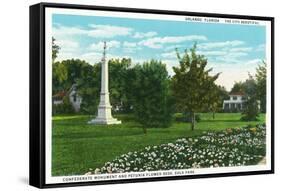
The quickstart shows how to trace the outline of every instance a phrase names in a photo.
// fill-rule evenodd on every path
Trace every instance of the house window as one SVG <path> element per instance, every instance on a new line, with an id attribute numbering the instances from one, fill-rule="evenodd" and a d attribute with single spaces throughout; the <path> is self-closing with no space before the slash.
<path id="1" fill-rule="evenodd" d="M 73 97 L 73 101 L 76 102 L 77 98 L 76 94 L 74 94 Z"/>
<path id="2" fill-rule="evenodd" d="M 237 100 L 237 96 L 233 96 L 233 100 Z"/>

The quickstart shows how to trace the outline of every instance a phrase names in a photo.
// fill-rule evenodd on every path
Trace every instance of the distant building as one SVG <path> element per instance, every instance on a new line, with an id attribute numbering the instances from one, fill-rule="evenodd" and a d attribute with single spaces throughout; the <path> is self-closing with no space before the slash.
<path id="1" fill-rule="evenodd" d="M 77 91 L 77 87 L 74 83 L 68 91 L 63 91 L 56 93 L 58 94 L 53 95 L 52 100 L 53 98 L 53 104 L 56 105 L 62 104 L 63 102 L 64 97 L 67 96 L 72 106 L 76 113 L 80 111 L 80 107 L 82 102 L 82 97 L 78 95 Z"/>
<path id="2" fill-rule="evenodd" d="M 65 97 L 66 93 L 67 92 L 62 91 L 60 92 L 59 92 L 56 94 L 52 96 L 52 100 L 54 105 L 58 105 L 63 103 L 63 98 Z"/>
<path id="3" fill-rule="evenodd" d="M 224 100 L 223 103 L 223 110 L 226 111 L 234 112 L 234 111 L 238 112 L 243 110 L 244 109 L 245 95 L 243 93 L 239 92 L 235 93 L 232 93 L 228 96 L 230 97 L 229 100 Z"/>

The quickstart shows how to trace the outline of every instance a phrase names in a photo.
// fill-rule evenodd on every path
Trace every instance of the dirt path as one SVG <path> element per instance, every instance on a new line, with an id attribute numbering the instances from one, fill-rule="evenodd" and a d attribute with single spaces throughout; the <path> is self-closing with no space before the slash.
<path id="1" fill-rule="evenodd" d="M 263 159 L 257 164 L 260 165 L 265 165 L 266 163 L 266 157 L 261 158 Z"/>

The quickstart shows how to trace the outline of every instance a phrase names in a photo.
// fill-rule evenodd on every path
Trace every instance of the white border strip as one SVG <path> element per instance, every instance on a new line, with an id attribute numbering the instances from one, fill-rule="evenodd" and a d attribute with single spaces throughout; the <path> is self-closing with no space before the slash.
<path id="1" fill-rule="evenodd" d="M 141 13 L 124 12 L 118 11 L 112 11 L 90 10 L 86 10 L 62 8 L 46 8 L 47 11 L 47 9 L 53 14 L 59 14 L 83 16 L 95 16 L 106 17 L 123 18 L 140 19 L 155 20 L 176 21 L 196 22 L 199 23 L 212 23 L 231 24 L 252 25 L 260 25 L 264 26 L 269 22 L 265 21 L 258 20 L 240 19 L 225 18 L 217 17 L 207 17 L 201 16 L 175 15 L 163 14 Z"/>
<path id="2" fill-rule="evenodd" d="M 53 177 L 49 180 L 48 184 L 64 183 L 87 182 L 106 181 L 113 180 L 136 179 L 140 179 L 160 177 L 189 176 L 197 175 L 214 174 L 224 173 L 247 172 L 254 172 L 268 170 L 268 168 L 264 165 L 254 165 L 256 166 L 234 167 L 225 167 L 213 168 L 191 169 L 173 170 L 155 171 L 139 172 L 121 173 L 105 174 L 87 175 L 67 176 L 63 176 Z"/>
<path id="3" fill-rule="evenodd" d="M 47 184 L 52 181 L 52 176 L 51 172 L 52 168 L 52 119 L 52 33 L 52 13 L 51 13 L 49 8 L 46 8 L 45 19 L 45 79 L 46 77 L 45 84 L 45 110 L 46 108 L 45 117 L 45 154 L 46 158 L 45 163 L 45 167 L 46 171 L 45 172 L 46 180 L 45 180 Z"/>

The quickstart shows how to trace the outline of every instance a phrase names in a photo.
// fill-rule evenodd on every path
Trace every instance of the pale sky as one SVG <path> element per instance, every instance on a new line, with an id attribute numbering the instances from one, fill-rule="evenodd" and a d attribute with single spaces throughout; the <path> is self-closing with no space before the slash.
<path id="1" fill-rule="evenodd" d="M 227 24 L 198 23 L 182 21 L 174 21 L 154 20 L 89 16 L 79 16 L 73 15 L 53 14 L 53 35 L 61 48 L 57 60 L 76 58 L 85 60 L 91 64 L 94 64 L 100 61 L 102 56 L 102 41 L 107 41 L 108 47 L 107 54 L 109 58 L 131 58 L 134 63 L 140 63 L 152 59 L 162 60 L 166 64 L 168 72 L 172 77 L 173 73 L 172 66 L 178 66 L 178 62 L 175 52 L 176 47 L 181 53 L 186 49 L 192 47 L 195 42 L 197 42 L 199 54 L 203 54 L 208 60 L 208 67 L 213 67 L 213 73 L 222 73 L 216 83 L 225 86 L 229 91 L 236 81 L 244 81 L 248 76 L 248 72 L 254 75 L 256 67 L 265 59 L 265 26 L 241 25 L 235 24 L 231 25 Z"/>

